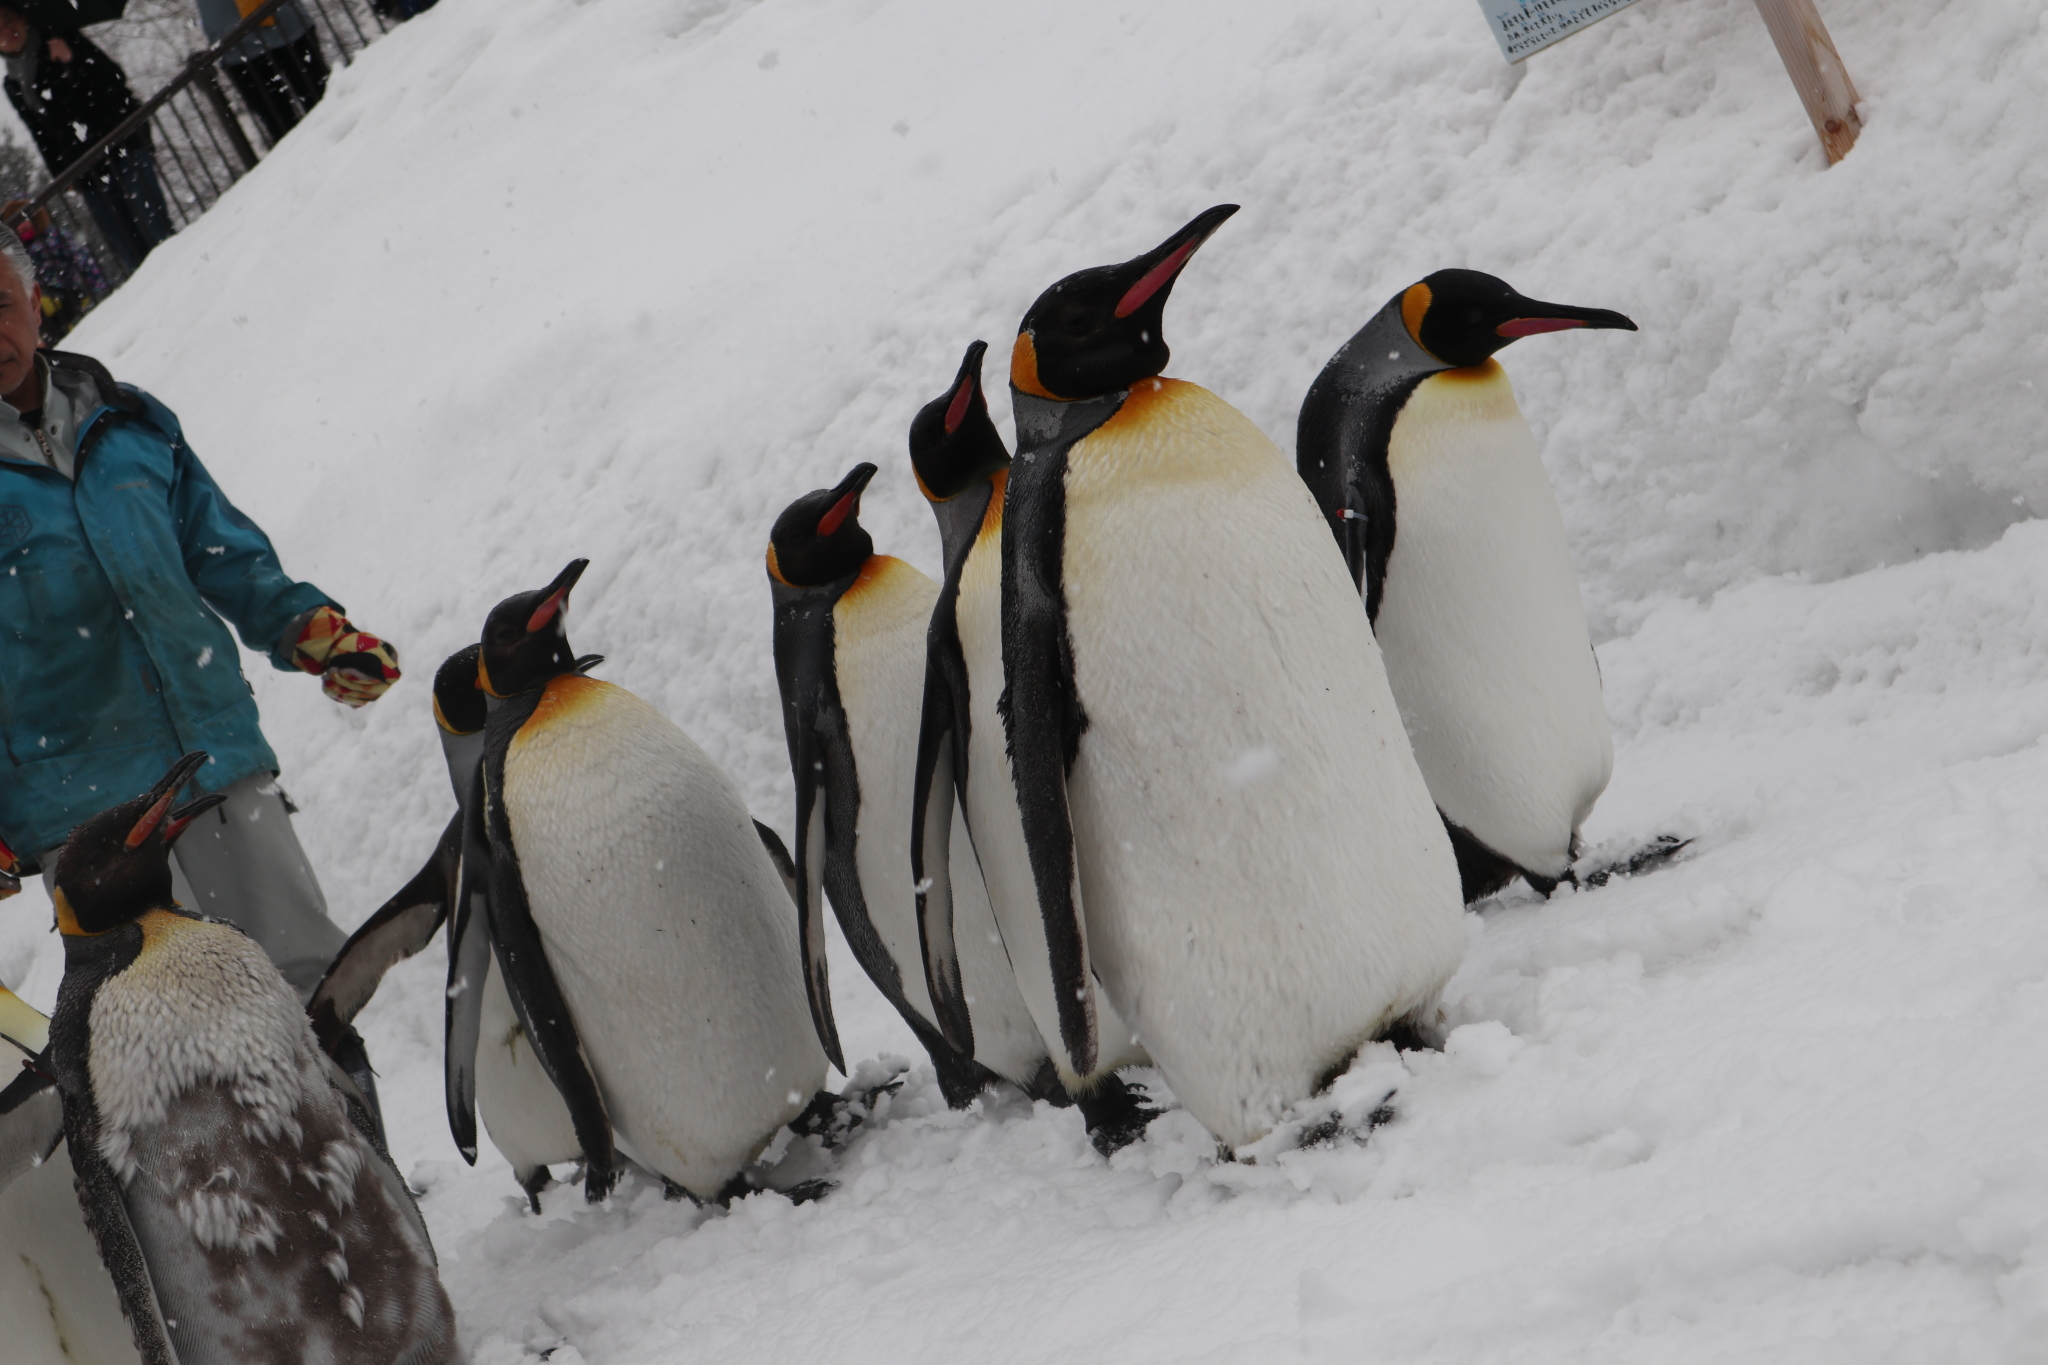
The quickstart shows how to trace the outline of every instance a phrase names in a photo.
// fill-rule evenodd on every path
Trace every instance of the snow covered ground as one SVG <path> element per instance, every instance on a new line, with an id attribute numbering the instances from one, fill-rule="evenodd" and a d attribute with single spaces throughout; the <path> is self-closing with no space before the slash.
<path id="1" fill-rule="evenodd" d="M 396 971 L 365 1017 L 400 1162 L 417 1183 L 478 1365 L 712 1361 L 1710 1361 L 2034 1361 L 2048 1336 L 2048 749 L 2048 454 L 2041 374 L 2048 359 L 2048 21 L 2034 0 L 1824 6 L 1869 124 L 1855 153 L 1829 170 L 1748 0 L 1651 0 L 1511 70 L 1469 0 L 961 6 L 930 0 L 445 0 L 351 66 L 307 124 L 72 338 L 177 408 L 199 453 L 305 575 L 407 651 L 408 681 L 363 714 L 246 659 L 338 919 L 353 925 L 420 864 L 450 809 L 425 683 L 495 601 L 589 555 L 571 635 L 729 766 L 763 819 L 790 824 L 760 556 L 775 511 L 863 458 L 883 465 L 863 513 L 882 548 L 933 568 L 938 540 L 902 458 L 904 426 L 976 335 L 1003 349 L 1030 297 L 1063 272 L 1130 256 L 1214 201 L 1246 205 L 1189 269 L 1167 314 L 1176 374 L 1217 389 L 1288 448 L 1298 398 L 1326 357 L 1396 289 L 1442 265 L 1488 268 L 1535 297 L 1625 310 L 1643 331 L 1533 338 L 1502 356 L 1544 444 L 1586 581 L 1618 743 L 1615 781 L 1587 832 L 1617 849 L 1669 830 L 1698 840 L 1672 869 L 1546 903 L 1515 896 L 1475 913 L 1442 1055 L 1370 1050 L 1335 1097 L 1358 1123 L 1396 1092 L 1370 1139 L 1225 1165 L 1183 1113 L 1105 1165 L 1073 1115 L 998 1097 L 950 1114 L 923 1067 L 845 1151 L 824 1202 L 755 1197 L 707 1215 L 631 1181 L 602 1209 L 560 1189 L 533 1218 L 494 1153 L 462 1166 L 440 1116 L 438 954 Z M 47 1007 L 62 965 L 34 891 L 0 909 L 0 978 Z M 915 1045 L 842 952 L 833 974 L 849 1057 L 916 1056 Z"/>

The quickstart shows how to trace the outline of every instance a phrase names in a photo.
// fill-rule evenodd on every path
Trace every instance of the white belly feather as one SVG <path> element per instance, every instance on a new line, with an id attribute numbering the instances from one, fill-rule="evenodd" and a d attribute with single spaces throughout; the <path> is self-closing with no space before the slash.
<path id="1" fill-rule="evenodd" d="M 835 607 L 835 671 L 862 792 L 857 831 L 857 863 L 869 917 L 897 965 L 906 998 L 927 1022 L 937 1026 L 924 973 L 909 852 L 915 763 L 922 709 L 927 631 L 939 588 L 927 576 L 901 560 L 879 556 Z M 973 1024 L 976 1060 L 1007 1079 L 1028 1086 L 1046 1055 L 996 927 L 965 823 L 956 803 L 950 857 L 956 945 Z"/>
<path id="2" fill-rule="evenodd" d="M 1463 955 L 1462 913 L 1452 852 L 1404 737 L 1372 636 L 1311 497 L 1274 446 L 1226 402 L 1192 385 L 1163 380 L 1073 449 L 1068 468 L 1064 581 L 1078 692 L 1088 720 L 1070 782 L 1090 940 L 1098 974 L 1187 1108 L 1226 1144 L 1251 1142 L 1367 1038 L 1433 999 Z"/>
<path id="3" fill-rule="evenodd" d="M 483 990 L 475 1074 L 476 1109 L 496 1149 L 519 1171 L 579 1159 L 582 1153 L 566 1103 L 541 1068 L 517 1016 L 494 957 L 488 963 Z"/>
<path id="4" fill-rule="evenodd" d="M 1113 1070 L 1149 1060 L 1136 1032 L 1107 997 L 1097 990 L 1098 1059 L 1096 1067 L 1085 1075 L 1075 1073 L 1062 1042 L 1043 920 L 1030 868 L 1001 717 L 997 709 L 1003 678 L 1000 637 L 1001 550 L 999 535 L 985 531 L 968 556 L 957 605 L 958 629 L 970 682 L 969 822 L 991 906 L 1021 993 L 1064 1086 L 1080 1093 Z"/>
<path id="5" fill-rule="evenodd" d="M 504 800 L 532 913 L 608 1106 L 622 1150 L 701 1196 L 715 1193 L 803 1108 L 824 1080 L 825 1063 L 804 998 L 794 910 L 733 783 L 688 736 L 645 702 L 617 687 L 581 677 L 557 679 L 506 755 Z"/>
<path id="6" fill-rule="evenodd" d="M 1430 377 L 1416 389 L 1393 427 L 1388 457 L 1396 494 L 1396 536 L 1376 627 L 1390 682 L 1431 794 L 1446 816 L 1519 865 L 1553 876 L 1567 868 L 1574 835 L 1607 783 L 1613 766 L 1611 738 L 1583 607 L 1561 516 L 1533 437 L 1498 364 Z"/>

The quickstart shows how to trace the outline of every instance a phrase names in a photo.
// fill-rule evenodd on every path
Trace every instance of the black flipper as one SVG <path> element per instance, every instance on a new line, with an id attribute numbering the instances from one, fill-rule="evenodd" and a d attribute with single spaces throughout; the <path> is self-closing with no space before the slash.
<path id="1" fill-rule="evenodd" d="M 783 882 L 793 904 L 802 905 L 797 889 L 797 875 L 794 863 L 783 840 L 773 828 L 756 819 L 754 823 L 757 834 Z"/>
<path id="2" fill-rule="evenodd" d="M 348 938 L 319 982 L 306 1007 L 318 1041 L 329 1056 L 336 1056 L 353 1019 L 368 1002 L 391 966 L 422 951 L 447 918 L 454 896 L 461 854 L 462 818 L 459 810 L 450 820 L 424 866 Z"/>
<path id="3" fill-rule="evenodd" d="M 1395 490 L 1388 462 L 1389 442 L 1398 413 L 1423 379 L 1448 367 L 1409 338 L 1398 294 L 1335 354 L 1310 387 L 1297 419 L 1297 470 L 1327 518 L 1355 584 L 1364 596 L 1369 620 L 1377 621 L 1387 567 L 1396 538 Z"/>
<path id="4" fill-rule="evenodd" d="M 585 1157 L 585 1199 L 596 1203 L 615 1185 L 619 1172 L 608 1111 L 533 920 L 504 803 L 504 762 L 511 739 L 532 715 L 543 693 L 538 690 L 505 700 L 493 710 L 487 723 L 484 769 L 487 801 L 486 824 L 490 845 L 490 934 L 507 991 L 540 1066 L 563 1098 Z"/>
<path id="5" fill-rule="evenodd" d="M 25 1066 L 0 1092 L 0 1189 L 46 1160 L 64 1138 L 62 1102 L 44 1062 L 39 1061 Z M 0 1060 L 9 1054 L 0 1049 Z"/>
<path id="6" fill-rule="evenodd" d="M 1044 924 L 1063 1044 L 1073 1069 L 1084 1075 L 1094 1069 L 1098 1047 L 1096 1018 L 1066 781 L 1088 722 L 1075 685 L 1064 594 L 1065 478 L 1070 448 L 1117 413 L 1128 392 L 1073 403 L 1055 403 L 1012 390 L 1020 450 L 1010 469 L 1005 495 L 1002 546 L 1002 653 L 1006 687 L 999 702 L 1029 856 Z"/>
<path id="7" fill-rule="evenodd" d="M 799 718 L 796 731 L 790 735 L 792 772 L 796 791 L 796 849 L 792 876 L 799 916 L 799 936 L 807 998 L 816 1033 L 829 1061 L 844 1074 L 848 1073 L 831 1006 L 824 913 L 824 877 L 828 856 L 828 803 L 822 800 L 826 783 L 825 758 L 811 717 Z M 789 692 L 785 688 L 785 716 L 787 721 Z M 777 641 L 782 639 L 778 610 Z"/>
<path id="8" fill-rule="evenodd" d="M 927 987 L 942 1034 L 964 1056 L 974 1055 L 973 1029 L 954 934 L 954 899 L 950 853 L 955 800 L 965 809 L 968 797 L 971 686 L 958 627 L 958 600 L 962 576 L 995 496 L 996 483 L 985 480 L 936 505 L 946 548 L 945 573 L 927 631 L 926 672 L 913 786 L 912 866 Z M 979 353 L 970 348 L 970 361 L 979 364 Z"/>
<path id="9" fill-rule="evenodd" d="M 445 997 L 444 1092 L 451 1135 L 468 1164 L 475 1165 L 478 1148 L 475 1091 L 483 996 L 493 951 L 489 902 L 490 854 L 485 818 L 484 777 L 479 764 L 462 811 L 464 824 L 459 884 L 448 932 L 449 967 Z"/>
<path id="10" fill-rule="evenodd" d="M 964 1107 L 993 1077 L 922 1017 L 905 996 L 901 970 L 874 926 L 867 908 L 857 862 L 857 831 L 862 789 L 835 672 L 832 608 L 852 576 L 821 590 L 794 589 L 776 583 L 775 655 L 797 797 L 799 844 L 796 862 L 806 950 L 807 984 L 813 983 L 813 1022 L 823 1018 L 819 1033 L 834 1064 L 845 1074 L 836 1031 L 825 1035 L 831 1020 L 825 977 L 822 893 L 828 896 L 855 959 L 930 1053 L 949 1105 Z"/>
<path id="11" fill-rule="evenodd" d="M 974 1034 L 955 938 L 950 848 L 955 798 L 965 801 L 965 695 L 952 691 L 935 656 L 949 645 L 955 656 L 961 652 L 949 597 L 942 595 L 929 635 L 927 668 L 914 780 L 911 862 L 916 895 L 920 946 L 928 991 L 945 1042 L 965 1056 L 973 1056 Z"/>
<path id="12" fill-rule="evenodd" d="M 148 1266 L 127 1214 L 117 1177 L 98 1149 L 98 1116 L 89 1105 L 67 1106 L 66 1138 L 74 1171 L 74 1181 L 85 1219 L 116 1289 L 142 1365 L 180 1365 L 159 1307 Z"/>
<path id="13" fill-rule="evenodd" d="M 132 921 L 103 934 L 65 938 L 66 965 L 50 1027 L 50 1042 L 38 1062 L 54 1077 L 63 1097 L 63 1129 L 82 1213 L 116 1289 L 142 1365 L 180 1365 L 159 1307 L 148 1265 L 125 1208 L 120 1182 L 99 1149 L 100 1120 L 89 1069 L 91 1011 L 99 989 L 109 977 L 129 967 L 142 950 L 143 934 Z"/>

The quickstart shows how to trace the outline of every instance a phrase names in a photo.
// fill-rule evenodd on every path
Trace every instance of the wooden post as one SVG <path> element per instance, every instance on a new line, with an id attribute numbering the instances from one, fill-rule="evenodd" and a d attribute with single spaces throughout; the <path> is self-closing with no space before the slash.
<path id="1" fill-rule="evenodd" d="M 1755 0 L 1759 10 L 1832 165 L 1841 160 L 1853 146 L 1862 127 L 1855 109 L 1858 95 L 1811 0 Z"/>

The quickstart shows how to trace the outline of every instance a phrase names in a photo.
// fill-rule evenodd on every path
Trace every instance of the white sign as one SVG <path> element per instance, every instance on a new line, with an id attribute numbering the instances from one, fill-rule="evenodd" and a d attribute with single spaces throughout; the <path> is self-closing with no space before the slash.
<path id="1" fill-rule="evenodd" d="M 1507 62 L 1518 63 L 1532 54 L 1627 7 L 1636 0 L 1479 0 Z"/>

